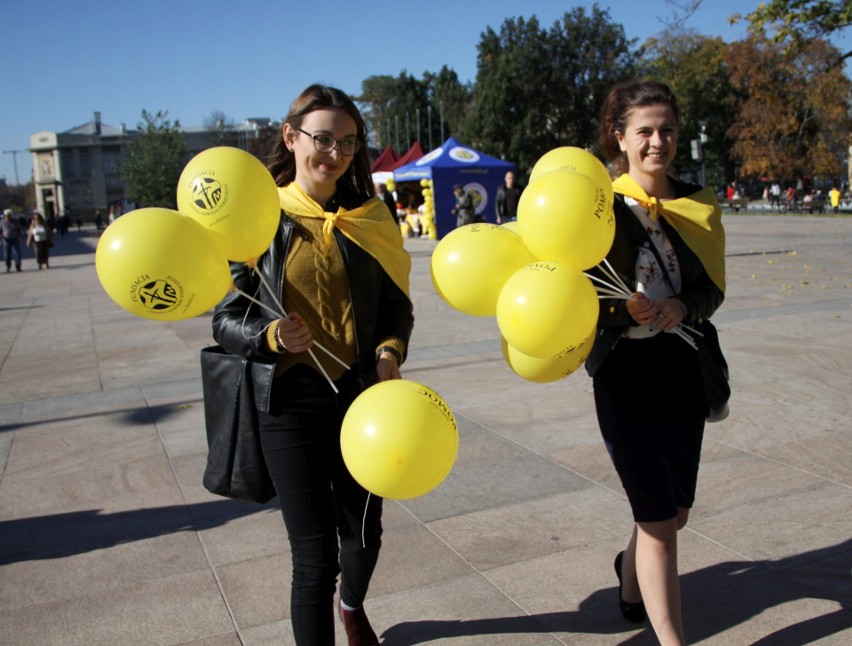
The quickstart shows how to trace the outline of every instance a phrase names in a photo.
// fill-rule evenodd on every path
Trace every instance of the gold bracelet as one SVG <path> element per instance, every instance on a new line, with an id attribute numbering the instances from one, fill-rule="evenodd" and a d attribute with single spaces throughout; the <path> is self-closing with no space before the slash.
<path id="1" fill-rule="evenodd" d="M 280 322 L 276 326 L 275 333 L 274 335 L 278 352 L 281 353 L 287 352 L 287 347 L 283 342 L 280 336 Z"/>

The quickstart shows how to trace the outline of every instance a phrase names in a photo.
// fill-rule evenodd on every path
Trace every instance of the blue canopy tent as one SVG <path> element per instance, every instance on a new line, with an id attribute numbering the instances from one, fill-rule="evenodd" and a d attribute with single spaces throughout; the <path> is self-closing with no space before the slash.
<path id="1" fill-rule="evenodd" d="M 450 212 L 455 205 L 453 186 L 458 183 L 473 194 L 477 213 L 483 221 L 496 222 L 495 198 L 497 190 L 503 183 L 506 172 L 516 169 L 514 164 L 487 155 L 463 144 L 451 136 L 442 145 L 414 162 L 394 169 L 393 176 L 397 185 L 404 182 L 418 182 L 423 179 L 431 179 L 438 237 L 441 238 L 456 227 L 456 216 Z"/>

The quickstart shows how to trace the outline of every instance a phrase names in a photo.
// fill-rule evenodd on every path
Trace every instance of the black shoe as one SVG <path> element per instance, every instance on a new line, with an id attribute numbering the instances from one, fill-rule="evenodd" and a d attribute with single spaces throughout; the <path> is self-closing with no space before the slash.
<path id="1" fill-rule="evenodd" d="M 627 620 L 636 623 L 642 623 L 646 617 L 646 610 L 643 602 L 633 603 L 624 601 L 621 594 L 622 584 L 622 564 L 624 552 L 622 551 L 615 558 L 614 566 L 619 582 L 619 587 L 618 591 L 620 611 Z"/>

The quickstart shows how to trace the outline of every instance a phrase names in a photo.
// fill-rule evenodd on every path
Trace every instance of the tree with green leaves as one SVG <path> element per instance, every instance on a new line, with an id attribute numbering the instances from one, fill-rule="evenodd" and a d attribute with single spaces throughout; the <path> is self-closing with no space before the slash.
<path id="1" fill-rule="evenodd" d="M 424 81 L 426 86 L 428 101 L 424 127 L 426 133 L 424 145 L 431 139 L 436 147 L 442 143 L 441 138 L 442 129 L 445 140 L 448 136 L 459 135 L 462 131 L 471 108 L 472 98 L 472 89 L 470 85 L 461 83 L 456 72 L 444 65 L 438 73 L 424 72 Z M 431 134 L 428 128 L 428 110 L 430 106 L 432 110 Z M 440 125 L 443 118 L 443 129 Z"/>
<path id="2" fill-rule="evenodd" d="M 120 176 L 127 186 L 128 197 L 141 206 L 175 208 L 177 182 L 188 158 L 188 151 L 178 120 L 173 123 L 167 118 L 167 112 L 159 111 L 155 114 L 142 110 L 142 121 L 138 125 L 139 134 L 125 149 L 120 169 Z"/>
<path id="3" fill-rule="evenodd" d="M 677 97 L 680 114 L 678 151 L 675 163 L 680 171 L 697 172 L 702 162 L 692 159 L 691 141 L 701 139 L 702 132 L 707 136 L 702 148 L 706 173 L 705 184 L 712 186 L 725 186 L 734 175 L 734 165 L 729 155 L 733 142 L 728 135 L 728 130 L 735 117 L 734 106 L 735 91 L 731 84 L 727 62 L 729 46 L 721 37 L 710 37 L 683 30 L 668 30 L 658 37 L 650 39 L 643 45 L 642 63 L 643 75 L 663 81 L 671 87 Z"/>
<path id="4" fill-rule="evenodd" d="M 400 153 L 405 152 L 417 137 L 416 117 L 418 108 L 425 113 L 427 102 L 427 92 L 425 84 L 403 70 L 397 78 L 387 75 L 372 76 L 362 81 L 362 94 L 354 99 L 362 105 L 362 113 L 370 131 L 376 138 L 379 149 L 391 145 Z"/>
<path id="5" fill-rule="evenodd" d="M 804 50 L 814 39 L 823 39 L 850 26 L 852 22 L 852 2 L 848 0 L 770 0 L 760 4 L 756 10 L 745 15 L 745 19 L 749 24 L 749 31 L 758 36 L 765 35 L 775 42 L 784 44 L 786 49 Z M 852 51 L 838 52 L 838 57 L 829 62 L 829 66 L 840 66 L 844 60 L 852 56 Z M 734 14 L 731 18 L 731 22 L 735 23 L 742 19 L 741 14 Z"/>
<path id="6" fill-rule="evenodd" d="M 567 13 L 548 30 L 541 28 L 537 19 L 512 18 L 505 20 L 498 33 L 489 27 L 482 35 L 478 47 L 478 70 L 474 96 L 474 108 L 464 130 L 465 138 L 468 143 L 515 163 L 522 175 L 528 173 L 536 161 L 547 151 L 560 146 L 594 147 L 600 107 L 612 84 L 634 76 L 635 55 L 631 50 L 634 41 L 627 39 L 622 26 L 612 22 L 608 13 L 594 4 L 589 14 L 580 6 Z"/>
<path id="7" fill-rule="evenodd" d="M 391 145 L 402 155 L 417 139 L 425 146 L 431 141 L 439 145 L 442 129 L 445 136 L 458 132 L 466 116 L 467 107 L 470 101 L 470 90 L 460 82 L 456 73 L 444 65 L 437 74 L 425 72 L 422 79 L 417 79 L 403 70 L 397 78 L 387 75 L 371 76 L 362 82 L 362 93 L 355 100 L 360 103 L 365 120 L 379 148 Z"/>

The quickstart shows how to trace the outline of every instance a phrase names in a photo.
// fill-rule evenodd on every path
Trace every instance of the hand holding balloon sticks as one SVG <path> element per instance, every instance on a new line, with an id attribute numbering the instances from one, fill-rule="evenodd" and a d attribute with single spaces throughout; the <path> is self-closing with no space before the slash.
<path id="1" fill-rule="evenodd" d="M 606 259 L 603 259 L 602 263 L 596 267 L 612 282 L 608 282 L 600 277 L 587 273 L 584 274 L 593 281 L 600 285 L 595 288 L 598 293 L 598 298 L 613 298 L 626 300 L 630 300 L 635 298 L 632 291 L 615 271 Z M 692 347 L 697 349 L 695 341 L 686 331 L 688 331 L 698 336 L 703 336 L 703 334 L 693 328 L 680 323 L 674 328 L 671 331 L 679 336 Z"/>
<path id="2" fill-rule="evenodd" d="M 277 316 L 284 317 L 288 316 L 277 296 L 271 288 L 261 272 L 255 267 L 254 272 L 259 278 L 262 284 L 267 290 L 275 302 L 278 309 L 274 309 L 235 287 L 232 288 L 243 297 L 273 314 Z M 312 349 L 307 349 L 308 353 L 314 361 L 317 367 L 326 379 L 335 393 L 339 392 L 333 381 L 327 373 L 317 358 Z M 347 369 L 351 367 L 341 360 L 329 350 L 314 340 L 313 345 L 324 352 L 342 366 Z"/>

